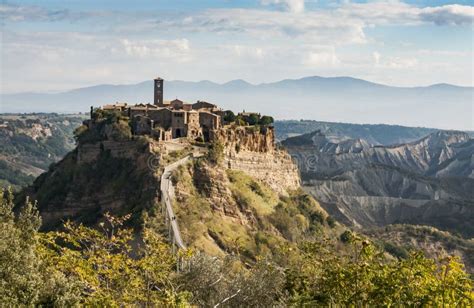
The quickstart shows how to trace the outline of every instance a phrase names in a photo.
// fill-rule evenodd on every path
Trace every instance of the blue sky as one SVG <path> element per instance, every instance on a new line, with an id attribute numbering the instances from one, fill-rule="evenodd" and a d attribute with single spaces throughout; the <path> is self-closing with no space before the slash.
<path id="1" fill-rule="evenodd" d="M 473 86 L 473 35 L 474 1 L 396 1 L 266 0 L 186 0 L 108 1 L 64 0 L 20 1 L 4 1 L 0 3 L 1 47 L 1 92 L 6 93 L 29 91 L 58 91 L 104 83 L 120 84 L 140 82 L 159 75 L 167 79 L 227 81 L 235 79 L 244 79 L 254 83 L 269 82 L 287 78 L 298 78 L 311 75 L 328 76 L 351 76 L 381 83 L 400 86 L 413 86 L 444 83 Z"/>

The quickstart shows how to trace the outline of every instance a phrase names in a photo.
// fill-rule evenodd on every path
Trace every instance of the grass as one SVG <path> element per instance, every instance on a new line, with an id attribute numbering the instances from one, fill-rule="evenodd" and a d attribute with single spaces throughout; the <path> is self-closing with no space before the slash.
<path id="1" fill-rule="evenodd" d="M 198 191 L 195 185 L 196 180 L 195 175 L 200 168 L 215 168 L 204 162 L 197 164 L 190 163 L 177 169 L 173 175 L 173 181 L 176 186 L 176 201 L 174 208 L 184 241 L 191 247 L 210 255 L 219 256 L 228 253 L 239 255 L 245 262 L 254 262 L 258 256 L 266 256 L 281 257 L 279 247 L 286 246 L 296 248 L 296 243 L 312 236 L 321 236 L 321 232 L 334 232 L 326 222 L 327 214 L 322 210 L 317 202 L 301 190 L 292 192 L 286 197 L 281 197 L 265 184 L 240 171 L 230 170 L 208 170 L 204 172 L 199 172 L 199 181 L 209 182 L 209 185 L 218 185 L 210 190 L 221 194 L 219 195 L 207 196 Z M 229 187 L 230 193 L 219 189 L 223 186 Z M 206 176 L 212 177 L 207 180 Z"/>
<path id="2" fill-rule="evenodd" d="M 236 200 L 241 206 L 246 208 L 250 207 L 256 210 L 257 214 L 263 216 L 271 214 L 279 200 L 278 195 L 265 184 L 252 178 L 241 171 L 228 169 L 226 172 L 231 184 L 230 188 Z"/>

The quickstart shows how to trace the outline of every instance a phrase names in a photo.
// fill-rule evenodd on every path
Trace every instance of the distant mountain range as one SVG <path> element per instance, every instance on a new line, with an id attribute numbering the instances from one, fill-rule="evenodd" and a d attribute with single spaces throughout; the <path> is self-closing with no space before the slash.
<path id="1" fill-rule="evenodd" d="M 346 140 L 362 138 L 371 145 L 389 145 L 412 142 L 428 135 L 438 130 L 437 129 L 420 127 L 410 127 L 397 125 L 375 124 L 361 124 L 345 123 L 327 122 L 311 120 L 281 120 L 274 123 L 277 141 L 281 141 L 287 138 L 319 131 L 324 134 L 326 138 L 332 142 L 340 142 Z M 470 130 L 469 134 L 474 137 L 474 132 Z"/>
<path id="2" fill-rule="evenodd" d="M 221 84 L 208 81 L 193 82 L 179 81 L 166 81 L 164 91 L 166 99 L 179 98 L 188 101 L 203 100 L 213 102 L 227 109 L 253 111 L 271 115 L 278 119 L 316 119 L 326 121 L 357 123 L 381 123 L 466 130 L 473 130 L 473 106 L 474 88 L 440 84 L 424 87 L 393 87 L 369 82 L 364 80 L 347 77 L 339 77 L 327 78 L 314 76 L 298 79 L 288 79 L 277 82 L 254 85 L 242 80 L 236 80 Z M 118 101 L 131 103 L 144 102 L 151 102 L 153 98 L 153 86 L 151 80 L 131 85 L 100 85 L 72 90 L 60 93 L 32 93 L 2 94 L 0 112 L 53 112 L 66 113 L 87 111 L 91 105 L 96 106 Z"/>
<path id="3" fill-rule="evenodd" d="M 474 236 L 474 228 L 471 223 L 474 219 L 474 142 L 466 133 L 454 131 L 439 131 L 413 142 L 389 146 L 372 146 L 363 139 L 353 139 L 336 142 L 330 141 L 320 130 L 312 133 L 286 139 L 283 144 L 298 163 L 304 187 L 319 200 L 328 212 L 350 225 L 362 227 L 382 226 L 395 223 L 426 224 L 445 230 L 458 232 L 468 237 Z"/>

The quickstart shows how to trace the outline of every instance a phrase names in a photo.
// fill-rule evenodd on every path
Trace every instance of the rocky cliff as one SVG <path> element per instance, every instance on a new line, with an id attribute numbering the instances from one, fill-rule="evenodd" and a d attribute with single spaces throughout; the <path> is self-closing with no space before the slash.
<path id="1" fill-rule="evenodd" d="M 251 176 L 259 180 L 264 182 L 280 194 L 287 195 L 289 191 L 298 189 L 300 186 L 300 179 L 298 169 L 287 152 L 281 149 L 277 149 L 274 142 L 274 131 L 272 127 L 252 127 L 238 126 L 236 127 L 227 127 L 219 131 L 216 136 L 217 140 L 224 145 L 224 162 L 223 166 L 229 169 L 242 171 Z"/>

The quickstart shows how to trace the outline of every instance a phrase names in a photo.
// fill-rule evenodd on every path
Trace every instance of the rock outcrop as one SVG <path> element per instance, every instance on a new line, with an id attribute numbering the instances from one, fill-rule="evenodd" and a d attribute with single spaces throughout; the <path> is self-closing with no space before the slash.
<path id="1" fill-rule="evenodd" d="M 214 132 L 213 139 L 222 143 L 226 147 L 228 151 L 232 151 L 237 152 L 242 151 L 246 151 L 264 153 L 272 153 L 275 149 L 275 140 L 273 127 L 257 126 L 237 126 L 233 125 L 231 126 L 227 126 Z"/>
<path id="2" fill-rule="evenodd" d="M 216 135 L 216 139 L 224 145 L 224 167 L 231 169 L 243 171 L 249 175 L 264 182 L 280 194 L 287 195 L 289 190 L 297 190 L 300 186 L 300 182 L 298 169 L 287 152 L 281 149 L 277 149 L 274 142 L 274 131 L 272 127 L 246 126 L 232 126 L 220 130 Z"/>

